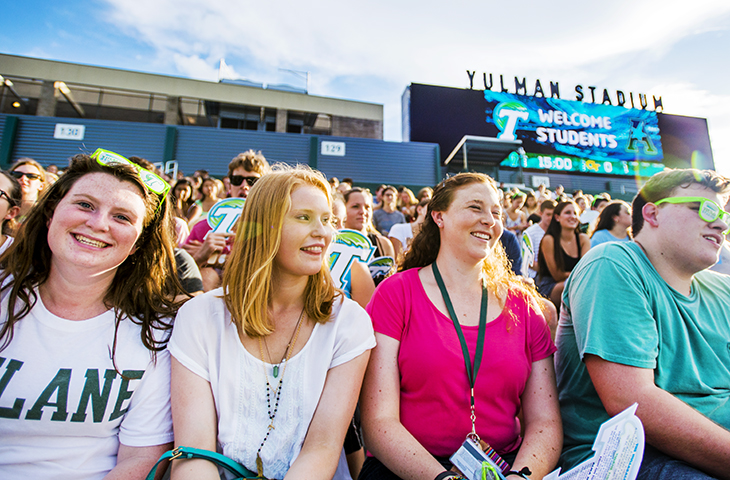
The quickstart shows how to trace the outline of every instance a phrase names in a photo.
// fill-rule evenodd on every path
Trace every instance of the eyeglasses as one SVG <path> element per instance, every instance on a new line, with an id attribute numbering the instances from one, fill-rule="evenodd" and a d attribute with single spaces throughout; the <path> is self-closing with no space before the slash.
<path id="1" fill-rule="evenodd" d="M 260 177 L 252 176 L 232 175 L 230 178 L 231 185 L 236 186 L 241 186 L 243 183 L 245 181 L 249 187 L 253 187 L 254 184 L 258 181 Z"/>
<path id="2" fill-rule="evenodd" d="M 16 206 L 16 202 L 12 199 L 11 198 L 4 190 L 0 190 L 0 198 L 4 198 L 6 199 L 10 206 Z"/>
<path id="3" fill-rule="evenodd" d="M 101 149 L 97 149 L 90 157 L 102 165 L 112 167 L 118 165 L 129 165 L 133 167 L 137 170 L 141 180 L 148 189 L 159 196 L 160 200 L 157 209 L 161 205 L 170 189 L 170 185 L 166 181 L 156 174 L 134 163 L 122 156 L 113 152 Z"/>
<path id="4" fill-rule="evenodd" d="M 725 211 L 715 202 L 709 199 L 702 197 L 668 197 L 653 203 L 658 206 L 663 203 L 675 204 L 694 203 L 700 203 L 699 207 L 698 214 L 701 219 L 709 223 L 711 223 L 719 219 L 729 227 L 723 232 L 724 236 L 730 232 L 730 213 Z"/>
<path id="5" fill-rule="evenodd" d="M 36 173 L 20 172 L 22 171 L 20 171 L 15 170 L 10 172 L 16 179 L 20 179 L 25 176 L 26 177 L 30 180 L 34 180 L 41 179 L 41 175 Z"/>

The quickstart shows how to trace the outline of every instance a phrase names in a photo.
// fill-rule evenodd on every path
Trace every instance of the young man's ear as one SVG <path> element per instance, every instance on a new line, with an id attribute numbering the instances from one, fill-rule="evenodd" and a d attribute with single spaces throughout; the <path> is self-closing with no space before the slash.
<path id="1" fill-rule="evenodd" d="M 659 209 L 655 204 L 651 203 L 646 203 L 642 208 L 642 214 L 644 221 L 644 223 L 649 225 L 653 227 L 657 227 L 658 225 L 657 217 Z"/>

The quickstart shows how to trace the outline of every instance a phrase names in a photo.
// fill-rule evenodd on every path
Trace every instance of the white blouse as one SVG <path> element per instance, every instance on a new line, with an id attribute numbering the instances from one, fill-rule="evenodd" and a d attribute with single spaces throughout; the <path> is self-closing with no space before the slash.
<path id="1" fill-rule="evenodd" d="M 235 326 L 222 298 L 222 288 L 191 299 L 179 311 L 168 350 L 181 364 L 210 383 L 218 416 L 218 441 L 224 455 L 241 463 L 255 473 L 257 452 L 270 424 L 266 396 L 267 390 L 265 372 L 273 389 L 278 387 L 278 379 L 273 379 L 273 366 L 248 352 L 241 343 Z M 375 346 L 373 329 L 369 316 L 356 302 L 345 298 L 342 302 L 335 300 L 331 321 L 324 324 L 317 324 L 303 349 L 291 358 L 283 375 L 282 391 L 272 431 L 261 452 L 265 475 L 270 478 L 283 478 L 299 454 L 322 392 L 328 370 L 351 360 Z M 345 463 L 341 460 L 335 478 L 350 478 Z M 276 397 L 271 391 L 271 408 L 273 412 Z"/>

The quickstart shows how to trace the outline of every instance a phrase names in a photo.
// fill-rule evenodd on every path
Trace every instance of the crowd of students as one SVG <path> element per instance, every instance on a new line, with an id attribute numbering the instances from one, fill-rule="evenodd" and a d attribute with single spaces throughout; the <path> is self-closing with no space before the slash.
<path id="1" fill-rule="evenodd" d="M 541 479 L 559 465 L 569 468 L 588 458 L 599 423 L 637 401 L 648 444 L 638 479 L 726 478 L 730 446 L 729 277 L 706 270 L 716 263 L 730 225 L 730 214 L 722 210 L 730 194 L 730 181 L 709 171 L 667 170 L 649 180 L 631 205 L 602 195 L 591 198 L 579 192 L 502 190 L 491 178 L 479 173 L 460 173 L 417 193 L 383 184 L 374 195 L 345 178 L 341 183 L 306 167 L 271 166 L 260 152 L 246 151 L 232 160 L 224 183 L 199 171 L 190 178 L 166 179 L 146 160 L 97 149 L 93 155 L 77 155 L 53 182 L 39 164 L 27 158 L 0 176 L 0 216 L 4 213 L 0 270 L 0 478 L 143 479 L 163 451 L 182 446 L 221 453 L 265 479 L 463 479 L 448 460 L 467 438 L 495 451 L 506 479 Z M 364 264 L 353 264 L 346 291 L 336 288 L 328 268 L 330 243 L 339 227 L 367 235 L 379 256 L 395 257 L 398 268 L 377 286 Z M 205 216 L 224 196 L 247 199 L 234 234 L 212 232 Z M 190 457 L 172 461 L 172 479 L 218 479 L 215 464 Z M 507 237 L 522 244 L 516 255 L 502 245 Z"/>

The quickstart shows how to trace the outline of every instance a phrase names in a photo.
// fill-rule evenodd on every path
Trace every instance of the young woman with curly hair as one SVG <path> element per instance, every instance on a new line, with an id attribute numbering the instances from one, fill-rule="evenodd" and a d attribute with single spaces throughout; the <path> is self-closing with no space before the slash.
<path id="1" fill-rule="evenodd" d="M 98 151 L 93 156 L 77 155 L 64 175 L 46 191 L 24 221 L 11 247 L 0 257 L 0 313 L 0 364 L 6 371 L 2 381 L 3 407 L 0 411 L 0 477 L 9 479 L 28 478 L 82 479 L 141 478 L 173 441 L 169 391 L 170 361 L 165 347 L 176 309 L 175 296 L 183 293 L 175 274 L 170 208 L 165 196 L 170 186 L 151 172 L 139 169 L 126 159 L 110 152 Z"/>
<path id="2" fill-rule="evenodd" d="M 367 459 L 359 479 L 425 479 L 464 478 L 447 471 L 451 466 L 448 459 L 472 433 L 491 445 L 516 471 L 528 466 L 533 478 L 541 478 L 554 468 L 562 446 L 562 432 L 552 358 L 554 347 L 534 289 L 516 278 L 510 269 L 499 239 L 503 231 L 500 198 L 495 183 L 484 174 L 462 173 L 444 180 L 435 189 L 424 225 L 414 240 L 399 273 L 385 280 L 375 292 L 368 308 L 378 340 L 367 370 L 360 402 L 365 443 L 373 456 Z M 505 473 L 507 480 L 523 478 L 515 473 Z M 521 433 L 520 411 L 524 420 L 524 437 Z"/>

